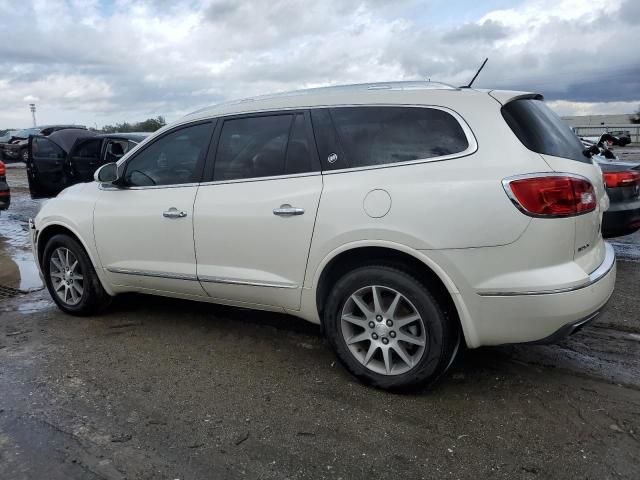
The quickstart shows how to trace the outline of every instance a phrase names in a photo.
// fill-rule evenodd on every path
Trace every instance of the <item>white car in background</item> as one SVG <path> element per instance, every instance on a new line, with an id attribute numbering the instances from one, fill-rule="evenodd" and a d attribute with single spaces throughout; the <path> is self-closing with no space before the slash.
<path id="1" fill-rule="evenodd" d="M 582 144 L 566 125 L 545 106 L 540 95 L 518 92 L 461 89 L 430 82 L 402 82 L 322 88 L 232 102 L 198 111 L 150 136 L 115 164 L 104 165 L 96 174 L 96 182 L 74 185 L 44 205 L 32 224 L 33 248 L 46 284 L 58 307 L 71 314 L 88 315 L 105 306 L 111 297 L 122 292 L 138 292 L 289 313 L 321 325 L 342 363 L 360 380 L 381 388 L 393 389 L 434 382 L 450 366 L 462 341 L 470 348 L 508 343 L 553 341 L 596 317 L 610 297 L 615 283 L 615 256 L 600 234 L 602 214 L 608 205 L 600 169 L 582 153 Z"/>

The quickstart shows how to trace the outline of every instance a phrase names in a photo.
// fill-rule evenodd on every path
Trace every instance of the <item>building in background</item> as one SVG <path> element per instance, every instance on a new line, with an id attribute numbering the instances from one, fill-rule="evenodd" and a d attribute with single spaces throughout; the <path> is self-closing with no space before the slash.
<path id="1" fill-rule="evenodd" d="M 580 126 L 622 125 L 631 123 L 631 117 L 635 114 L 630 113 L 628 114 L 600 115 L 568 116 L 562 116 L 561 118 L 567 122 L 571 127 Z"/>

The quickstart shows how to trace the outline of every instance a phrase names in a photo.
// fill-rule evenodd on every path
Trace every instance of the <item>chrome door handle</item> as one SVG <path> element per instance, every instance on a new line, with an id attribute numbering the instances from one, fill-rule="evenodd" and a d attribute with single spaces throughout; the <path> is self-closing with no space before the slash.
<path id="1" fill-rule="evenodd" d="M 293 207 L 288 204 L 284 204 L 277 208 L 273 209 L 273 214 L 280 216 L 295 216 L 304 214 L 305 210 L 302 208 Z"/>
<path id="2" fill-rule="evenodd" d="M 172 207 L 168 210 L 163 212 L 163 217 L 168 218 L 183 218 L 187 216 L 187 212 L 177 210 L 175 207 Z"/>

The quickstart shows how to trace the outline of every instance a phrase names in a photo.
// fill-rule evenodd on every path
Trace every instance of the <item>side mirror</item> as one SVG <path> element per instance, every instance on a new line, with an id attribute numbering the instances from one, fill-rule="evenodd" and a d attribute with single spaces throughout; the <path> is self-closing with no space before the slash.
<path id="1" fill-rule="evenodd" d="M 117 174 L 117 163 L 109 163 L 100 167 L 94 174 L 94 181 L 102 183 L 112 183 L 116 181 L 118 177 Z"/>

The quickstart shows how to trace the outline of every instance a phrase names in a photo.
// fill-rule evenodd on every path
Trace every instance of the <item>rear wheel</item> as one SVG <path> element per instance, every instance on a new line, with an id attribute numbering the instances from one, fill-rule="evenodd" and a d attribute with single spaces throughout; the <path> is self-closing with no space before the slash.
<path id="1" fill-rule="evenodd" d="M 52 237 L 46 244 L 42 262 L 42 269 L 46 285 L 53 299 L 60 309 L 70 314 L 82 316 L 91 314 L 107 306 L 110 302 L 110 297 L 103 288 L 97 276 L 88 256 L 81 245 L 73 238 L 67 235 L 60 234 Z"/>
<path id="2" fill-rule="evenodd" d="M 351 373 L 367 384 L 384 389 L 400 389 L 433 383 L 443 374 L 455 357 L 460 337 L 457 325 L 449 319 L 444 311 L 425 286 L 406 272 L 389 266 L 371 266 L 356 269 L 344 275 L 337 283 L 327 299 L 324 318 L 326 332 L 329 340 L 341 361 Z"/>

